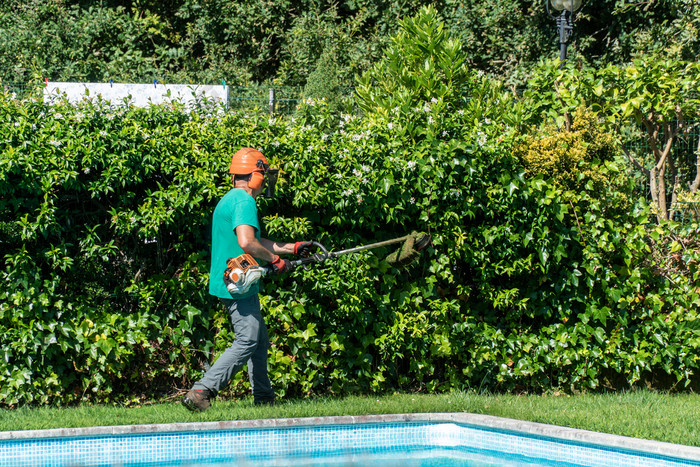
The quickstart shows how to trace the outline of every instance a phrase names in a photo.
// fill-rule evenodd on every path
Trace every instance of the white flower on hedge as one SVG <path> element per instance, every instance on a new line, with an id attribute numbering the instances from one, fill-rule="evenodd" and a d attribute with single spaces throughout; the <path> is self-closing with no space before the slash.
<path id="1" fill-rule="evenodd" d="M 435 121 L 432 116 L 429 116 L 428 119 L 428 123 L 432 123 L 431 124 L 435 122 Z"/>
<path id="2" fill-rule="evenodd" d="M 371 171 L 371 167 L 370 167 L 367 165 L 362 165 L 361 168 L 365 173 L 369 173 Z"/>
<path id="3" fill-rule="evenodd" d="M 277 141 L 275 141 L 271 143 L 273 147 L 277 148 L 278 146 L 279 148 L 280 143 Z"/>
<path id="4" fill-rule="evenodd" d="M 101 130 L 99 133 L 100 136 L 105 137 L 109 134 L 104 130 Z"/>
<path id="5" fill-rule="evenodd" d="M 348 188 L 350 189 L 345 190 L 341 193 L 343 196 L 348 197 L 352 196 L 355 192 L 356 191 L 352 188 Z"/>
<path id="6" fill-rule="evenodd" d="M 54 118 L 58 119 L 62 119 L 63 117 L 64 116 L 60 113 L 55 113 L 54 116 Z"/>
<path id="7" fill-rule="evenodd" d="M 88 174 L 90 173 L 90 169 L 88 168 L 84 168 L 83 171 L 83 173 Z"/>
<path id="8" fill-rule="evenodd" d="M 361 171 L 357 169 L 353 169 L 353 174 L 354 176 L 359 178 L 362 174 L 362 172 Z"/>
<path id="9" fill-rule="evenodd" d="M 465 111 L 463 109 L 459 109 L 461 110 L 458 110 L 458 115 L 462 116 L 465 115 Z"/>
<path id="10" fill-rule="evenodd" d="M 339 173 L 336 173 L 334 176 L 334 178 L 338 179 L 342 179 L 344 178 L 343 174 Z"/>
<path id="11" fill-rule="evenodd" d="M 434 103 L 438 103 L 438 102 L 437 98 L 433 97 L 432 99 L 431 97 L 431 102 Z"/>
<path id="12" fill-rule="evenodd" d="M 50 144 L 57 148 L 62 146 L 62 142 L 57 140 L 50 140 L 49 143 Z"/>
<path id="13" fill-rule="evenodd" d="M 483 133 L 482 132 L 478 132 L 477 135 L 477 144 L 481 147 L 482 147 L 486 144 L 487 140 L 487 136 Z"/>
<path id="14" fill-rule="evenodd" d="M 395 128 L 395 124 L 390 122 L 389 124 L 388 122 L 388 126 L 387 124 L 389 130 L 393 130 Z"/>
<path id="15" fill-rule="evenodd" d="M 366 178 L 363 178 L 361 181 L 362 184 L 368 184 L 369 182 L 370 181 Z"/>
<path id="16" fill-rule="evenodd" d="M 415 204 L 415 198 L 413 197 L 410 198 L 410 203 L 413 204 Z"/>
<path id="17" fill-rule="evenodd" d="M 409 170 L 410 170 L 414 169 L 417 163 L 415 162 L 417 161 L 408 161 L 406 165 Z"/>

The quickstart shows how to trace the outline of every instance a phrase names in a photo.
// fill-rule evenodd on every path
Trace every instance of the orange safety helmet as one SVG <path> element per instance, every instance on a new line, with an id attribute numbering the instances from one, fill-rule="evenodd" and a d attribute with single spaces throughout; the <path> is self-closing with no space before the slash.
<path id="1" fill-rule="evenodd" d="M 260 151 L 249 147 L 244 147 L 235 153 L 231 160 L 229 171 L 230 174 L 239 175 L 251 175 L 248 185 L 251 189 L 256 190 L 262 187 L 265 172 L 270 168 L 266 158 Z"/>

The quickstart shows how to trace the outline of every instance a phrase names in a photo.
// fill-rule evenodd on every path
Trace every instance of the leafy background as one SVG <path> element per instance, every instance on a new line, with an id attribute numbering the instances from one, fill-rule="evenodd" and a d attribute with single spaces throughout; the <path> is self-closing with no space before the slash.
<path id="1" fill-rule="evenodd" d="M 463 43 L 465 59 L 471 67 L 517 87 L 524 85 L 532 67 L 542 59 L 558 57 L 558 37 L 554 20 L 546 14 L 544 2 L 517 0 L 496 0 L 489 2 L 446 0 L 428 2 L 423 0 L 387 1 L 349 0 L 328 3 L 308 0 L 170 0 L 166 2 L 151 0 L 5 0 L 0 6 L 0 82 L 24 83 L 37 74 L 55 81 L 148 82 L 219 84 L 224 79 L 231 85 L 252 85 L 303 86 L 325 52 L 337 63 L 340 86 L 353 87 L 355 76 L 367 70 L 380 59 L 392 36 L 400 30 L 398 20 L 416 14 L 422 6 L 433 5 L 444 19 L 447 31 Z M 659 54 L 671 59 L 698 60 L 700 15 L 695 0 L 658 0 L 643 2 L 620 0 L 602 0 L 583 4 L 569 48 L 570 58 L 599 65 L 624 63 L 641 55 Z"/>
<path id="2" fill-rule="evenodd" d="M 216 202 L 231 186 L 225 171 L 232 152 L 245 145 L 259 147 L 282 172 L 277 198 L 259 203 L 266 236 L 281 240 L 317 239 L 334 250 L 391 238 L 414 230 L 431 232 L 433 243 L 410 268 L 392 268 L 383 259 L 390 249 L 342 256 L 332 264 L 265 280 L 261 297 L 272 339 L 270 373 L 279 397 L 395 391 L 441 391 L 456 388 L 495 391 L 597 390 L 636 387 L 684 389 L 698 387 L 698 248 L 694 227 L 652 223 L 651 208 L 636 197 L 609 122 L 583 106 L 569 117 L 571 127 L 565 132 L 535 102 L 548 103 L 553 114 L 559 100 L 553 90 L 537 87 L 558 64 L 551 63 L 534 79 L 533 91 L 522 100 L 471 67 L 462 42 L 454 38 L 436 9 L 427 8 L 401 22 L 382 57 L 359 78 L 356 96 L 361 112 L 340 114 L 323 99 L 306 100 L 291 120 L 206 108 L 187 111 L 175 104 L 144 108 L 108 104 L 97 98 L 75 106 L 62 101 L 50 106 L 35 95 L 19 101 L 7 92 L 0 96 L 0 236 L 2 281 L 13 286 L 0 289 L 0 404 L 6 407 L 87 401 L 133 403 L 175 395 L 190 385 L 233 337 L 222 309 L 207 293 L 210 215 Z M 222 396 L 242 396 L 250 391 L 243 371 Z"/>

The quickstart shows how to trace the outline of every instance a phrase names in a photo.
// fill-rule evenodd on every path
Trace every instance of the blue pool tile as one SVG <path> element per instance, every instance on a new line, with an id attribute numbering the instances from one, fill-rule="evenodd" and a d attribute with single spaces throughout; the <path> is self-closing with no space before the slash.
<path id="1" fill-rule="evenodd" d="M 214 465 L 253 465 L 257 467 L 279 465 L 364 465 L 383 466 L 500 465 L 674 467 L 700 467 L 700 462 L 558 439 L 453 423 L 417 422 L 305 426 L 127 435 L 113 435 L 0 441 L 0 467 L 92 467 L 113 466 L 130 467 Z"/>

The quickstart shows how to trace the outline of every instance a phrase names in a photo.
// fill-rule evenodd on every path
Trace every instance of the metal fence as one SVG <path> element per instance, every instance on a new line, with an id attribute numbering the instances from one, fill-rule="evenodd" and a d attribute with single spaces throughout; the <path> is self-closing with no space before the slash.
<path id="1" fill-rule="evenodd" d="M 271 115 L 279 114 L 284 115 L 289 115 L 294 113 L 298 104 L 302 99 L 303 91 L 303 87 L 276 87 L 254 86 L 252 87 L 229 87 L 228 96 L 228 103 L 229 109 L 243 111 L 265 112 Z"/>
<path id="2" fill-rule="evenodd" d="M 671 156 L 678 172 L 678 180 L 682 188 L 687 188 L 699 169 L 698 162 L 698 153 L 700 149 L 700 122 L 696 121 L 686 122 L 688 130 L 677 135 L 671 148 Z M 631 121 L 630 124 L 622 128 L 622 134 L 626 149 L 636 156 L 647 168 L 651 168 L 654 162 L 651 148 L 644 128 Z M 679 200 L 673 204 L 674 220 L 686 224 L 694 222 L 700 224 L 700 201 Z M 636 171 L 631 175 L 636 179 L 637 194 L 651 201 L 651 192 L 648 180 Z M 667 195 L 669 200 L 675 182 L 669 173 L 665 183 L 669 191 Z"/>
<path id="3" fill-rule="evenodd" d="M 228 86 L 228 106 L 229 110 L 264 113 L 271 115 L 292 115 L 303 98 L 303 86 L 279 86 L 275 87 L 263 86 L 248 86 L 244 87 Z M 7 92 L 13 93 L 19 98 L 25 97 L 32 92 L 38 89 L 38 85 L 10 83 L 0 83 L 0 88 Z M 339 93 L 344 99 L 351 98 L 354 88 L 340 88 Z"/>
<path id="4" fill-rule="evenodd" d="M 5 92 L 16 94 L 17 98 L 21 98 L 26 97 L 33 88 L 26 84 L 8 83 L 0 83 L 0 88 Z"/>
<path id="5" fill-rule="evenodd" d="M 292 115 L 296 110 L 298 105 L 304 98 L 304 91 L 303 87 L 278 86 L 279 87 L 257 86 L 249 86 L 247 87 L 229 87 L 228 100 L 228 106 L 231 110 L 260 112 L 264 112 L 270 115 Z M 341 87 L 338 91 L 341 98 L 346 101 L 353 98 L 354 88 Z M 353 108 L 352 105 L 346 107 Z"/>
<path id="6" fill-rule="evenodd" d="M 700 202 L 692 202 L 687 201 L 676 203 L 674 214 L 674 220 L 678 222 L 683 224 L 700 223 Z"/>

